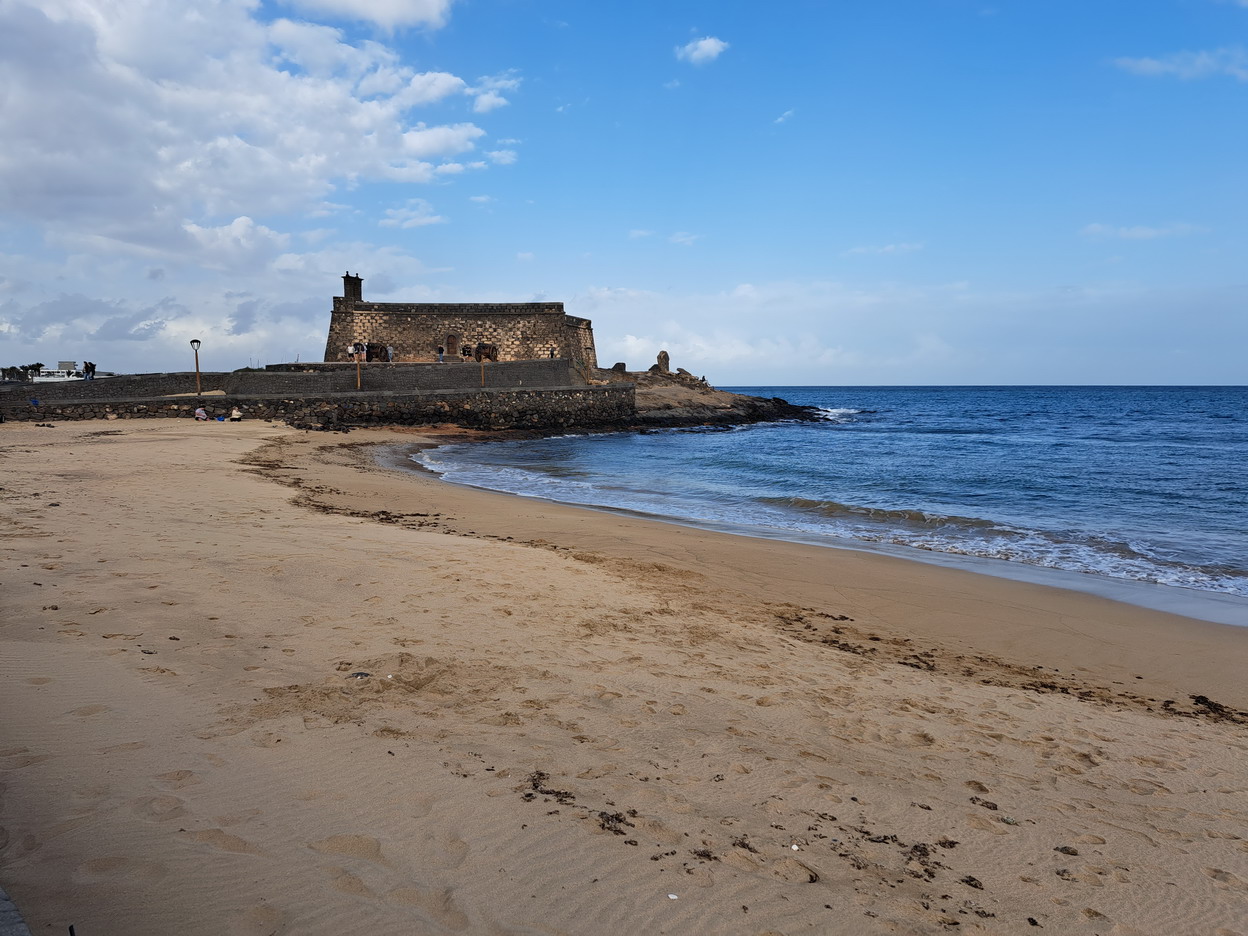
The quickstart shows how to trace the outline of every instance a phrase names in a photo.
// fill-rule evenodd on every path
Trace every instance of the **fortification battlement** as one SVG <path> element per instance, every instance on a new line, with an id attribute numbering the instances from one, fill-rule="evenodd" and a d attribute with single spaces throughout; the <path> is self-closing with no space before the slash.
<path id="1" fill-rule="evenodd" d="M 476 314 L 485 316 L 498 315 L 565 315 L 564 304 L 560 302 L 471 303 L 413 303 L 375 302 L 344 296 L 334 298 L 334 310 L 348 312 L 387 312 L 403 314 L 440 315 Z"/>

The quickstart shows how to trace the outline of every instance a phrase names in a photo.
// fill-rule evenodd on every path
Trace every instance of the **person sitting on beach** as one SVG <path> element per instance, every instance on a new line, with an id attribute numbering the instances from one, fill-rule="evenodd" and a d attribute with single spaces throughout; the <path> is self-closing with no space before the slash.
<path id="1" fill-rule="evenodd" d="M 201 406 L 194 411 L 194 416 L 197 421 L 208 421 L 209 417 L 205 409 Z"/>
<path id="2" fill-rule="evenodd" d="M 230 420 L 232 422 L 240 422 L 243 415 L 242 411 L 236 406 L 231 409 Z"/>

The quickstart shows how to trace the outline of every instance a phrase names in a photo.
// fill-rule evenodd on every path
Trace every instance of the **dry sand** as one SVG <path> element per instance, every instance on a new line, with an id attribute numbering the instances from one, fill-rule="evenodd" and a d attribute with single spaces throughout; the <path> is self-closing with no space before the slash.
<path id="1" fill-rule="evenodd" d="M 104 936 L 259 934 L 949 933 L 1248 934 L 1248 682 L 1242 678 L 1248 630 L 1197 622 L 1082 595 L 860 553 L 741 538 L 478 492 L 377 467 L 373 444 L 424 438 L 391 432 L 303 433 L 273 425 L 157 421 L 0 426 L 3 619 L 0 640 L 0 879 L 36 932 Z"/>

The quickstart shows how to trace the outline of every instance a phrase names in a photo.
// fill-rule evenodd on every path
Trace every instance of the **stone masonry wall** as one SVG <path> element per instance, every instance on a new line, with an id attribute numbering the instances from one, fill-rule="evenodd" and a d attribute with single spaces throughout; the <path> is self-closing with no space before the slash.
<path id="1" fill-rule="evenodd" d="M 591 373 L 598 368 L 594 338 L 590 320 L 572 316 L 565 316 L 565 331 L 568 336 L 569 354 L 575 368 L 587 374 Z"/>
<path id="2" fill-rule="evenodd" d="M 562 302 L 508 303 L 375 303 L 335 298 L 334 304 L 324 359 L 329 362 L 346 360 L 346 346 L 357 341 L 394 348 L 396 362 L 436 361 L 436 347 L 445 347 L 449 356 L 466 344 L 473 347 L 479 340 L 497 345 L 501 361 L 567 358 L 579 369 L 596 366 L 591 322 L 565 314 Z"/>
<path id="3" fill-rule="evenodd" d="M 24 400 L 0 402 L 0 414 L 11 420 L 44 422 L 98 419 L 175 418 L 192 419 L 196 407 L 202 404 L 211 417 L 227 416 L 236 404 L 246 418 L 279 421 L 306 428 L 370 425 L 415 425 L 452 424 L 475 429 L 525 429 L 544 432 L 624 426 L 636 415 L 633 384 L 555 389 L 523 389 L 433 392 L 419 395 L 389 392 L 362 392 L 319 397 L 243 396 L 137 399 L 122 401 L 64 401 L 43 403 L 36 408 Z"/>
<path id="4" fill-rule="evenodd" d="M 398 391 L 471 390 L 486 387 L 546 388 L 571 386 L 585 382 L 580 375 L 574 373 L 567 359 L 504 362 L 437 364 L 361 364 L 361 389 L 368 391 Z M 201 390 L 247 395 L 283 394 L 311 396 L 356 390 L 356 365 L 315 363 L 271 365 L 264 371 L 200 372 Z M 47 402 L 62 400 L 100 400 L 147 398 L 195 392 L 195 373 L 179 373 L 132 375 L 97 379 L 11 385 L 0 391 L 0 403 L 9 400 L 25 403 L 32 397 Z"/>

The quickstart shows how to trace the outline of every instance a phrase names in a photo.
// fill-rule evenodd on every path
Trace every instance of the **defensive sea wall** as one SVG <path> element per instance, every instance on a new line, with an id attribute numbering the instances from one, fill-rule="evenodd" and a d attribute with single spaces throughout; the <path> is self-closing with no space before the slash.
<path id="1" fill-rule="evenodd" d="M 556 430 L 572 428 L 604 428 L 629 423 L 635 414 L 634 386 L 592 386 L 579 379 L 567 359 L 430 364 L 360 364 L 358 372 L 355 364 L 320 363 L 271 365 L 263 371 L 201 372 L 199 395 L 194 372 L 133 375 L 86 380 L 10 385 L 0 389 L 0 416 L 17 421 L 140 418 L 189 418 L 201 404 L 211 416 L 227 415 L 236 404 L 248 419 L 259 418 L 310 426 L 384 424 L 411 425 L 450 423 L 470 428 Z"/>
<path id="2" fill-rule="evenodd" d="M 537 388 L 565 387 L 585 384 L 566 359 L 501 362 L 429 364 L 360 364 L 360 390 L 420 392 L 510 387 Z M 357 371 L 355 364 L 314 362 L 306 364 L 272 364 L 262 371 L 200 372 L 200 386 L 203 392 L 215 391 L 235 395 L 319 395 L 356 390 Z M 146 398 L 196 392 L 195 372 L 126 375 L 96 379 L 10 385 L 0 390 L 0 403 L 11 397 L 44 401 Z"/>
<path id="3" fill-rule="evenodd" d="M 0 401 L 0 415 L 15 421 L 47 422 L 96 419 L 193 418 L 195 409 L 202 406 L 211 418 L 227 417 L 236 405 L 248 420 L 260 419 L 287 423 L 302 428 L 333 428 L 368 425 L 418 425 L 453 424 L 467 428 L 496 430 L 521 429 L 546 432 L 579 429 L 599 429 L 629 425 L 635 413 L 634 387 L 617 385 L 530 389 L 438 390 L 418 394 L 402 391 L 356 391 L 316 396 L 264 395 L 230 395 L 80 400 L 41 400 L 37 406 L 25 399 Z"/>

